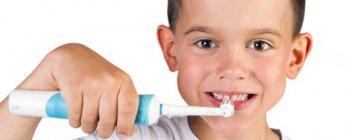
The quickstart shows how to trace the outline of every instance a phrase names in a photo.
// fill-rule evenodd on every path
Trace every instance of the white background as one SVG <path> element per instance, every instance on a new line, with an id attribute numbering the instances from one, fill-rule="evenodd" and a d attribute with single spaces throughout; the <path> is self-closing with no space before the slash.
<path id="1" fill-rule="evenodd" d="M 155 93 L 163 102 L 177 104 L 184 104 L 178 93 L 176 83 L 176 73 L 169 73 L 156 40 L 156 27 L 160 24 L 167 24 L 166 11 L 166 0 L 154 0 L 150 1 L 136 0 L 47 0 L 12 0 L 10 1 L 0 1 L 0 100 L 6 97 L 10 91 L 16 87 L 21 81 L 25 79 L 47 53 L 59 45 L 70 42 L 80 42 L 90 47 L 110 61 L 126 71 L 132 76 L 138 91 Z M 308 0 L 307 5 L 306 16 L 303 31 L 312 33 L 314 40 L 314 47 L 300 76 L 295 81 L 289 81 L 284 98 L 268 114 L 270 127 L 281 129 L 293 139 L 320 139 L 324 140 L 349 139 L 350 125 L 350 91 L 349 79 L 350 75 L 350 46 L 349 42 L 350 24 L 350 14 L 349 2 L 344 0 Z M 79 129 L 70 128 L 66 120 L 50 119 L 43 119 L 36 132 L 34 139 L 71 139 L 85 134 Z"/>

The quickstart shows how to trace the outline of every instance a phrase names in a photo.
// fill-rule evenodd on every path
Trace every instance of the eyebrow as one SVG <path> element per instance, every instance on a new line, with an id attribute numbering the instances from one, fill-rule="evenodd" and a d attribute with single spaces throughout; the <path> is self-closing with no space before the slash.
<path id="1" fill-rule="evenodd" d="M 194 26 L 192 27 L 185 32 L 184 34 L 187 35 L 193 32 L 199 32 L 210 33 L 211 31 L 212 30 L 208 27 L 204 26 Z"/>
<path id="2" fill-rule="evenodd" d="M 260 28 L 258 29 L 254 29 L 250 32 L 253 34 L 259 35 L 266 34 L 271 34 L 276 36 L 280 38 L 283 38 L 283 36 L 276 30 L 269 28 Z M 213 32 L 212 29 L 206 26 L 194 26 L 192 27 L 185 32 L 184 34 L 187 35 L 194 32 L 198 32 L 209 33 Z"/>
<path id="3" fill-rule="evenodd" d="M 276 30 L 269 28 L 262 28 L 260 29 L 253 29 L 252 32 L 253 33 L 257 35 L 267 34 L 271 34 L 276 36 L 280 38 L 283 38 L 283 36 Z"/>

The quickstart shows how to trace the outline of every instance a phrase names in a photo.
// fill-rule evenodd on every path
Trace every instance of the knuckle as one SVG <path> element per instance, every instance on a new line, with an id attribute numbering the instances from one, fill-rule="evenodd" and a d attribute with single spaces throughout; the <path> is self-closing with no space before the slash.
<path id="1" fill-rule="evenodd" d="M 122 86 L 129 86 L 133 84 L 132 81 L 131 77 L 126 73 L 120 70 L 119 70 L 113 74 L 108 74 L 103 76 L 104 86 L 110 87 L 119 88 Z"/>
<path id="2" fill-rule="evenodd" d="M 115 126 L 116 120 L 111 118 L 106 118 L 102 120 L 100 120 L 99 125 L 101 125 L 103 127 L 109 127 L 113 128 Z"/>
<path id="3" fill-rule="evenodd" d="M 58 56 L 63 54 L 67 54 L 65 53 L 72 51 L 72 49 L 77 49 L 88 48 L 84 45 L 79 43 L 66 43 L 68 44 L 64 44 L 56 48 L 49 53 L 48 52 L 48 56 Z"/>
<path id="4" fill-rule="evenodd" d="M 119 109 L 121 114 L 136 114 L 138 107 L 138 105 L 136 103 L 132 102 L 128 102 L 124 103 L 123 105 L 121 105 Z"/>
<path id="5" fill-rule="evenodd" d="M 113 87 L 117 86 L 121 84 L 121 82 L 117 76 L 109 75 L 105 75 L 107 76 L 104 76 L 103 80 L 106 86 Z"/>
<path id="6" fill-rule="evenodd" d="M 91 116 L 93 115 L 88 115 L 88 116 L 83 118 L 82 121 L 83 124 L 86 125 L 92 125 L 96 123 L 97 122 L 95 117 Z"/>
<path id="7" fill-rule="evenodd" d="M 71 111 L 69 112 L 71 117 L 72 117 L 72 119 L 76 120 L 80 119 L 81 113 L 81 111 L 79 105 L 76 105 L 71 107 Z"/>
<path id="8" fill-rule="evenodd" d="M 86 82 L 83 82 L 84 86 L 86 86 L 90 88 L 95 89 L 99 86 L 100 82 L 100 80 L 97 80 L 99 79 L 93 76 L 89 76 L 85 78 L 82 80 Z"/>
<path id="9" fill-rule="evenodd" d="M 67 43 L 65 44 L 64 44 L 56 48 L 55 50 L 66 50 L 70 51 L 71 49 L 80 48 L 80 49 L 83 48 L 88 48 L 86 46 L 80 43 Z"/>
<path id="10" fill-rule="evenodd" d="M 78 80 L 71 80 L 67 82 L 64 82 L 64 89 L 61 89 L 62 92 L 65 92 L 70 95 L 80 95 L 81 87 L 81 82 Z"/>
<path id="11" fill-rule="evenodd" d="M 122 71 L 119 76 L 119 77 L 123 83 L 131 83 L 132 81 L 131 77 L 126 73 Z"/>
<path id="12" fill-rule="evenodd" d="M 71 103 L 68 103 L 68 111 L 70 119 L 75 120 L 79 120 L 81 116 L 81 107 L 80 103 L 73 103 L 75 104 Z M 72 100 L 74 100 L 73 98 Z"/>

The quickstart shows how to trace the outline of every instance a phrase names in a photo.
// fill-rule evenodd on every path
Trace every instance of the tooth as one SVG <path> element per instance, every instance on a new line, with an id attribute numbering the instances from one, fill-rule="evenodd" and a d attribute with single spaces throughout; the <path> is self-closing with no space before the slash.
<path id="1" fill-rule="evenodd" d="M 244 95 L 243 94 L 239 95 L 240 102 L 241 101 L 245 100 L 244 99 Z"/>
<path id="2" fill-rule="evenodd" d="M 236 95 L 236 100 L 239 101 L 240 101 L 240 96 L 238 95 Z"/>
<path id="3" fill-rule="evenodd" d="M 244 94 L 243 96 L 244 100 L 247 100 L 248 98 L 248 94 Z"/>
<path id="4" fill-rule="evenodd" d="M 217 99 L 223 99 L 223 95 L 219 94 L 218 93 Z"/>
<path id="5" fill-rule="evenodd" d="M 216 99 L 218 97 L 218 93 L 213 92 L 212 94 L 213 94 Z"/>
<path id="6" fill-rule="evenodd" d="M 233 95 L 231 98 L 232 101 L 237 101 L 237 95 Z"/>
<path id="7" fill-rule="evenodd" d="M 237 101 L 241 101 L 241 96 L 239 94 L 237 97 Z"/>
<path id="8" fill-rule="evenodd" d="M 228 95 L 224 95 L 224 100 L 230 100 L 230 96 Z"/>

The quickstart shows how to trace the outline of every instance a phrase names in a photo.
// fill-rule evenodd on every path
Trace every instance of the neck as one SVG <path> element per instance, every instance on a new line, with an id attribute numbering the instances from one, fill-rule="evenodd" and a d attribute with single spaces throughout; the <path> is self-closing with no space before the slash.
<path id="1" fill-rule="evenodd" d="M 226 140 L 279 140 L 279 136 L 272 131 L 268 126 L 267 124 L 266 117 L 258 121 L 251 126 L 246 129 L 242 134 L 235 136 L 225 136 L 217 133 L 213 131 L 207 123 L 200 117 L 189 117 L 189 124 L 191 129 L 196 136 L 200 139 L 205 139 Z"/>

